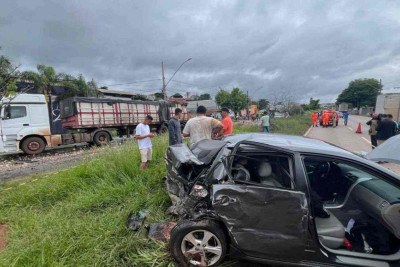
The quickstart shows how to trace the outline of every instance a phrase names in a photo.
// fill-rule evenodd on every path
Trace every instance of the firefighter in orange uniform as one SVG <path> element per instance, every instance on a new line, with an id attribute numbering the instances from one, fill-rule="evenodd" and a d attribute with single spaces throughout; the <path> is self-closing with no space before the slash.
<path id="1" fill-rule="evenodd" d="M 318 116 L 317 112 L 312 112 L 311 117 L 313 125 L 313 127 L 318 127 Z"/>
<path id="2" fill-rule="evenodd" d="M 328 112 L 324 112 L 322 116 L 323 123 L 323 127 L 326 127 L 327 129 L 329 122 L 330 116 Z"/>

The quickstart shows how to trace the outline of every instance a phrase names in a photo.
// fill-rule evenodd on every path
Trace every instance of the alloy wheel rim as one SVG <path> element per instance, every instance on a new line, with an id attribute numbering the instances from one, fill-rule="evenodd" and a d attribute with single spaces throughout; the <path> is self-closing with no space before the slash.
<path id="1" fill-rule="evenodd" d="M 222 248 L 220 240 L 211 232 L 207 230 L 196 230 L 186 234 L 182 241 L 181 246 L 181 251 L 184 256 L 188 259 L 189 263 L 198 266 L 212 266 L 221 259 L 222 253 Z"/>

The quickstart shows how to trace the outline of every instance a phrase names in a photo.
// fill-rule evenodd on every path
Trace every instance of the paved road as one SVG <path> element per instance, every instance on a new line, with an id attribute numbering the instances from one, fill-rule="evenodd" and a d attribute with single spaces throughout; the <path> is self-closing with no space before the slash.
<path id="1" fill-rule="evenodd" d="M 325 128 L 320 127 L 315 127 L 306 135 L 309 137 L 322 140 L 336 145 L 350 151 L 355 152 L 362 152 L 360 151 L 368 152 L 372 150 L 368 133 L 369 127 L 365 124 L 370 118 L 363 116 L 350 115 L 349 118 L 348 124 L 346 127 L 343 123 L 343 119 L 339 119 L 339 126 L 335 128 L 331 127 Z M 359 123 L 361 123 L 362 127 L 362 134 L 357 134 L 355 133 Z"/>

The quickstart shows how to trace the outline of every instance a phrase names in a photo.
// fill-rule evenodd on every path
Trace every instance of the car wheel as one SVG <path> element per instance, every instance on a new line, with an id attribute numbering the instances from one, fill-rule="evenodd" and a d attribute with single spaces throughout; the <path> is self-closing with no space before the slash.
<path id="1" fill-rule="evenodd" d="M 93 138 L 93 142 L 98 146 L 101 146 L 106 145 L 110 142 L 111 138 L 108 132 L 104 131 L 100 131 L 96 133 Z"/>
<path id="2" fill-rule="evenodd" d="M 39 154 L 43 152 L 46 146 L 46 144 L 44 140 L 42 138 L 38 137 L 29 137 L 22 142 L 21 147 L 22 151 L 27 154 L 32 155 L 34 155 Z"/>
<path id="3" fill-rule="evenodd" d="M 224 232 L 216 222 L 210 220 L 198 221 L 193 221 L 185 220 L 178 223 L 171 232 L 171 237 L 169 245 L 171 254 L 180 266 L 215 266 L 222 262 L 226 254 L 227 246 L 227 240 Z"/>

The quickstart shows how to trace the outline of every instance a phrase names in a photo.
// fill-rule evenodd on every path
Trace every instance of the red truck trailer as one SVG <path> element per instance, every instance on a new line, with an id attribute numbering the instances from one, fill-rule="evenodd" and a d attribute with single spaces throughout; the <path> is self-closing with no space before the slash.
<path id="1" fill-rule="evenodd" d="M 119 136 L 132 134 L 136 126 L 143 121 L 146 115 L 150 115 L 154 118 L 150 126 L 152 130 L 161 133 L 167 132 L 168 128 L 167 124 L 169 120 L 174 113 L 174 109 L 178 107 L 183 110 L 183 125 L 187 120 L 188 116 L 186 107 L 180 104 L 161 101 L 120 100 L 116 99 L 79 97 L 74 97 L 60 101 L 61 116 L 63 128 L 70 131 L 72 135 L 64 134 L 65 138 L 79 139 L 80 142 L 92 142 L 99 145 L 110 141 L 112 137 L 111 130 L 116 130 Z"/>

